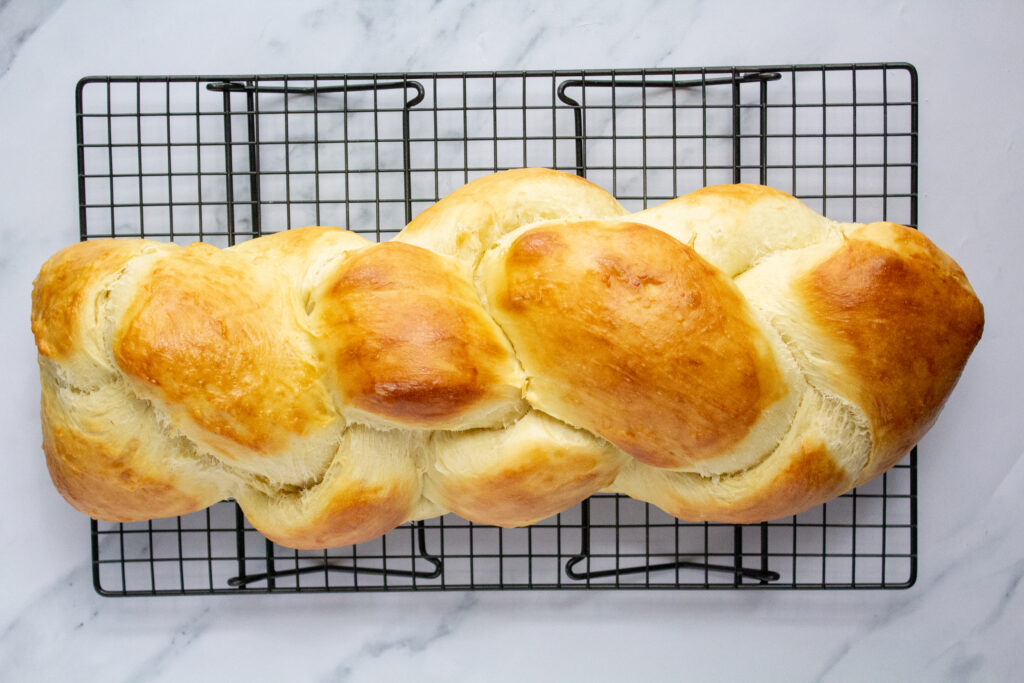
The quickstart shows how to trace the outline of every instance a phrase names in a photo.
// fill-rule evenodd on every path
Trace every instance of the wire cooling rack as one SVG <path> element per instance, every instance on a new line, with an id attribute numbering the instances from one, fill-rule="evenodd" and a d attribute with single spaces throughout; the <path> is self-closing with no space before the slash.
<path id="1" fill-rule="evenodd" d="M 88 77 L 79 82 L 76 95 L 81 238 L 144 237 L 186 244 L 198 240 L 224 247 L 268 233 L 311 224 L 338 225 L 384 241 L 420 211 L 475 177 L 511 167 L 544 166 L 582 174 L 613 193 L 630 210 L 640 210 L 706 185 L 741 181 L 766 184 L 788 191 L 830 218 L 845 221 L 888 220 L 917 227 L 917 75 L 907 63 L 598 71 L 186 77 Z M 254 531 L 232 501 L 184 517 L 129 524 L 92 523 L 93 584 L 102 595 L 389 590 L 606 588 L 907 588 L 916 581 L 916 560 L 916 450 L 887 474 L 819 508 L 788 519 L 750 526 L 681 522 L 644 503 L 605 493 L 527 529 L 502 529 L 474 524 L 452 515 L 400 527 L 379 540 L 313 553 L 276 546 Z"/>

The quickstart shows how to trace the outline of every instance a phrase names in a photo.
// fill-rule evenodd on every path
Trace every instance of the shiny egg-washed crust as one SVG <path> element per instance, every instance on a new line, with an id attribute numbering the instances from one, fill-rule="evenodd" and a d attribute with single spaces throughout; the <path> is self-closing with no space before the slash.
<path id="1" fill-rule="evenodd" d="M 56 489 L 78 509 L 98 519 L 126 521 L 185 514 L 231 496 L 266 537 L 296 549 L 332 547 L 373 539 L 401 523 L 452 512 L 479 523 L 514 527 L 538 522 L 601 490 L 626 493 L 684 519 L 748 523 L 798 514 L 878 475 L 896 463 L 933 423 L 982 333 L 983 310 L 960 267 L 919 232 L 890 223 L 842 224 L 824 218 L 785 192 L 748 184 L 710 187 L 631 215 L 609 193 L 576 176 L 546 169 L 518 169 L 478 178 L 423 212 L 391 242 L 376 244 L 338 228 L 312 227 L 277 233 L 222 250 L 199 244 L 183 248 L 144 240 L 97 240 L 69 247 L 46 261 L 34 285 L 32 320 L 41 369 L 43 446 Z"/>
<path id="2" fill-rule="evenodd" d="M 390 242 L 354 254 L 327 273 L 313 296 L 311 319 L 320 337 L 330 378 L 345 406 L 360 412 L 362 420 L 374 425 L 383 418 L 419 428 L 458 429 L 489 426 L 518 406 L 522 379 L 511 347 L 493 320 L 483 310 L 470 283 L 460 276 L 449 260 L 423 248 L 398 242 Z"/>
<path id="3" fill-rule="evenodd" d="M 531 382 L 528 395 L 531 403 L 561 420 L 593 431 L 642 462 L 665 469 L 695 468 L 701 462 L 730 453 L 769 409 L 789 392 L 771 346 L 733 282 L 682 243 L 646 225 L 622 221 L 559 222 L 531 228 L 485 258 L 483 284 L 492 314 L 508 335 Z"/>

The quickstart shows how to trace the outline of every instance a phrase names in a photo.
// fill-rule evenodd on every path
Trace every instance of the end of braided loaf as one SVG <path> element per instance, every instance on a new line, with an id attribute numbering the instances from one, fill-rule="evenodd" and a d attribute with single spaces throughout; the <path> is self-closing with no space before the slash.
<path id="1" fill-rule="evenodd" d="M 55 486 L 72 505 L 95 518 L 126 521 L 184 514 L 233 496 L 256 528 L 278 543 L 299 548 L 329 547 L 369 540 L 404 522 L 452 511 L 476 522 L 506 526 L 533 524 L 603 489 L 625 493 L 685 519 L 748 523 L 797 514 L 866 481 L 892 467 L 933 423 L 982 333 L 983 309 L 959 266 L 919 232 L 889 223 L 839 224 L 822 217 L 785 192 L 752 185 L 712 186 L 630 216 L 607 192 L 576 176 L 545 169 L 517 169 L 477 179 L 423 212 L 390 243 L 376 244 L 338 228 L 310 227 L 263 237 L 221 251 L 200 243 L 184 248 L 142 240 L 97 240 L 68 247 L 47 261 L 34 284 L 32 321 L 41 370 L 43 446 Z"/>

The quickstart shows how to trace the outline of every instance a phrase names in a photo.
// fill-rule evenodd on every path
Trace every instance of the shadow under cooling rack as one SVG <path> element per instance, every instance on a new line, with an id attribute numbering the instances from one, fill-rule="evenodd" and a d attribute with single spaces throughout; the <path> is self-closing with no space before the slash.
<path id="1" fill-rule="evenodd" d="M 200 240 L 224 247 L 273 232 L 313 224 L 342 226 L 378 241 L 390 238 L 418 213 L 467 181 L 506 168 L 542 166 L 579 174 L 610 191 L 631 211 L 646 208 L 707 185 L 752 181 L 785 190 L 834 220 L 917 223 L 917 74 L 907 63 L 532 72 L 84 77 L 75 91 L 81 238 L 142 237 L 184 244 Z M 250 527 L 232 501 L 180 518 L 129 524 L 92 523 L 94 585 L 104 595 L 390 590 L 593 588 L 905 588 L 916 576 L 916 450 L 884 476 L 814 510 L 792 518 L 751 526 L 680 522 L 652 507 L 617 495 L 600 495 L 531 528 L 501 529 L 473 524 L 452 515 L 400 527 L 376 541 L 325 551 L 297 551 L 272 544 Z"/>

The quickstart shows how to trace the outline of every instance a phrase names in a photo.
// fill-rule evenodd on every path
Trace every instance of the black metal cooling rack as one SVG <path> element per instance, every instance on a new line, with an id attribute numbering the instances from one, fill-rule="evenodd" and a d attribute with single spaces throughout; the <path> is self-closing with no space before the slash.
<path id="1" fill-rule="evenodd" d="M 845 221 L 889 220 L 917 227 L 917 75 L 908 64 L 835 65 L 527 72 L 185 77 L 88 77 L 76 90 L 81 238 L 142 237 L 186 243 L 198 240 L 226 246 L 270 232 L 312 224 L 338 225 L 383 240 L 392 236 L 419 211 L 476 177 L 505 168 L 540 165 L 585 175 L 635 211 L 710 184 L 753 181 L 789 191 L 829 218 Z M 748 526 L 681 522 L 644 503 L 605 493 L 527 529 L 502 529 L 473 524 L 452 515 L 400 527 L 380 539 L 350 547 L 308 553 L 276 546 L 252 529 L 232 501 L 185 517 L 130 524 L 92 523 L 94 586 L 103 595 L 393 590 L 596 588 L 905 588 L 915 583 L 917 558 L 916 450 L 887 474 L 819 508 L 789 519 Z"/>

